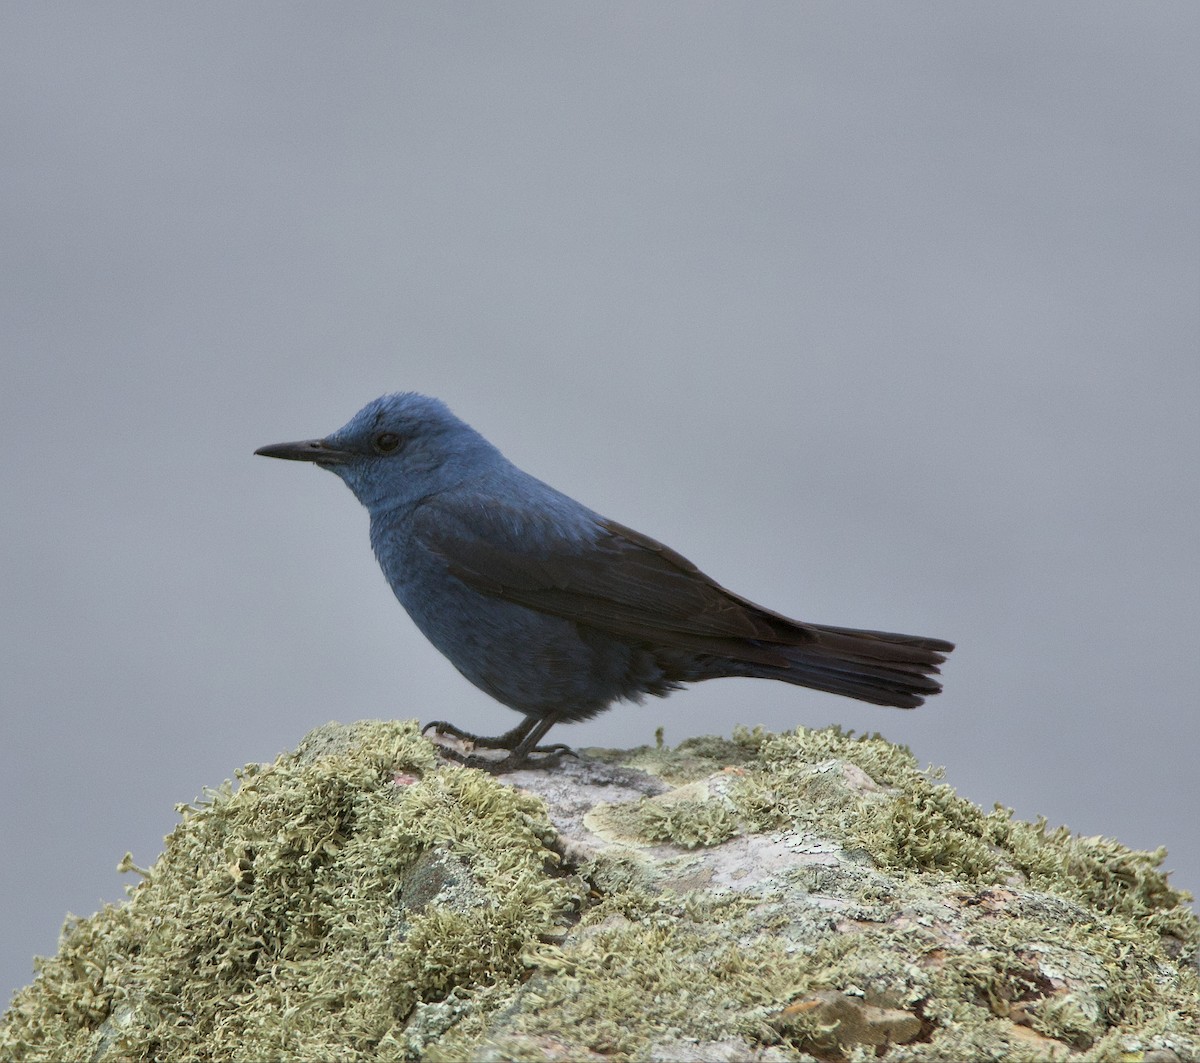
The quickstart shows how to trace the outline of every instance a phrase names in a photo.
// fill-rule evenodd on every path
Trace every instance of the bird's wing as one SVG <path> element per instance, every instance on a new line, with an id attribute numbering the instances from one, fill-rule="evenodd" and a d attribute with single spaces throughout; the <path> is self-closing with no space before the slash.
<path id="1" fill-rule="evenodd" d="M 723 653 L 736 646 L 744 659 L 747 638 L 761 644 L 762 663 L 777 663 L 769 644 L 799 645 L 817 637 L 809 626 L 762 608 L 720 586 L 680 554 L 653 539 L 599 516 L 584 536 L 565 534 L 550 515 L 494 501 L 482 505 L 440 497 L 428 501 L 414 516 L 414 531 L 424 547 L 442 558 L 450 573 L 478 592 L 581 623 L 623 637 L 694 652 Z"/>

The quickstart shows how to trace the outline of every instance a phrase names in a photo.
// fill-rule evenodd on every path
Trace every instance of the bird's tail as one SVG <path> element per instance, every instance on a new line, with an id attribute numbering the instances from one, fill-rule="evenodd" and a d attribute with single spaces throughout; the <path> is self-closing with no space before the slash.
<path id="1" fill-rule="evenodd" d="M 913 709 L 943 688 L 934 677 L 955 644 L 933 638 L 805 623 L 803 627 L 815 637 L 801 644 L 785 646 L 776 645 L 771 648 L 788 660 L 784 666 L 758 664 L 752 667 L 751 674 L 838 694 L 879 705 Z"/>

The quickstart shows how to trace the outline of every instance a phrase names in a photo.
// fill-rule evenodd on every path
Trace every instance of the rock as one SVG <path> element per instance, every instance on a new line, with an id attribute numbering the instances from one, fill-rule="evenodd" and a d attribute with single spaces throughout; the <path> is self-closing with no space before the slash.
<path id="1" fill-rule="evenodd" d="M 134 886 L 127 902 L 67 924 L 60 947 L 0 1021 L 0 1057 L 7 1059 L 168 1059 L 690 1060 L 1200 1059 L 1199 924 L 1159 869 L 1164 853 L 1136 853 L 1104 838 L 1081 838 L 970 805 L 890 743 L 831 730 L 695 739 L 674 749 L 588 750 L 553 771 L 521 771 L 497 778 L 440 761 L 412 722 L 321 727 L 271 765 L 251 765 L 183 813 L 161 856 Z"/>

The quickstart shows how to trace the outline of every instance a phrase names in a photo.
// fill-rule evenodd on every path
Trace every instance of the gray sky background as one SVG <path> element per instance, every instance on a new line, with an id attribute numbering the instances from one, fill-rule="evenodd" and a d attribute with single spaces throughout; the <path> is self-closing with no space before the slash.
<path id="1" fill-rule="evenodd" d="M 725 680 L 554 733 L 560 742 L 631 745 L 761 723 L 773 729 L 838 723 L 906 743 L 968 797 L 1143 847 L 1170 846 L 1175 885 L 1199 892 L 1197 654 L 1200 491 L 1200 8 L 1193 3 L 985 4 L 65 4 L 45 1 L 0 8 L 0 209 L 3 219 L 0 517 L 0 799 L 2 806 L 0 1000 L 31 977 L 31 954 L 53 952 L 62 918 L 122 897 L 121 854 L 153 861 L 181 803 L 330 719 L 422 716 L 495 734 L 517 718 L 468 685 L 415 631 L 375 567 L 364 511 L 331 474 L 253 457 L 256 445 L 328 433 L 380 392 L 414 389 L 438 395 L 528 470 L 612 517 L 672 544 L 727 586 L 798 618 L 957 639 L 943 696 L 908 714 L 766 682 Z"/>

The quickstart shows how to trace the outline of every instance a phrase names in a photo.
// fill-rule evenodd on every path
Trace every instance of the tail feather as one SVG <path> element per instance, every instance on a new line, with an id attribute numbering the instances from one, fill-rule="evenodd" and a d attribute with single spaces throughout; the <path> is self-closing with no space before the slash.
<path id="1" fill-rule="evenodd" d="M 842 695 L 879 705 L 912 709 L 922 704 L 926 697 L 941 692 L 941 684 L 933 678 L 955 644 L 943 640 L 892 633 L 809 624 L 805 624 L 815 637 L 801 645 L 773 647 L 789 660 L 786 666 L 759 666 L 755 673 L 787 682 Z"/>

